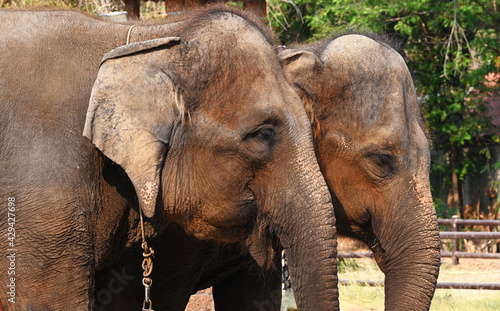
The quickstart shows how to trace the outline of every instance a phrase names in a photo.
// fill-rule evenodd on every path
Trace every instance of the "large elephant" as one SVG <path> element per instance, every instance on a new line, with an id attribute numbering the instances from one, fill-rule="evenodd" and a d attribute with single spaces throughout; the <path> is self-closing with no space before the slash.
<path id="1" fill-rule="evenodd" d="M 439 235 L 429 187 L 429 148 L 411 76 L 402 57 L 387 44 L 362 35 L 346 35 L 315 44 L 279 52 L 289 82 L 300 95 L 312 121 L 317 158 L 333 197 L 338 229 L 343 235 L 354 237 L 368 244 L 376 255 L 377 262 L 386 275 L 386 310 L 428 310 L 435 288 L 439 267 Z M 157 237 L 163 260 L 157 263 L 159 272 L 152 296 L 160 310 L 180 311 L 185 309 L 190 293 L 213 285 L 216 310 L 279 310 L 281 291 L 274 290 L 281 279 L 280 270 L 265 271 L 259 268 L 249 255 L 236 246 L 223 246 L 193 239 L 171 227 L 168 233 Z M 120 310 L 121 305 L 140 307 L 142 300 L 140 284 L 129 284 L 113 297 L 101 299 L 109 310 Z M 140 257 L 136 255 L 135 263 L 127 262 L 108 268 L 106 273 L 100 274 L 100 292 L 104 294 L 113 280 L 115 272 L 123 269 L 133 276 L 139 272 Z M 170 243 L 181 243 L 186 250 L 175 254 L 168 253 Z M 171 263 L 184 262 L 182 267 Z M 298 255 L 314 257 L 312 253 Z"/>
<path id="2" fill-rule="evenodd" d="M 339 234 L 356 238 L 366 243 L 374 252 L 378 265 L 385 274 L 385 310 L 428 310 L 433 296 L 439 270 L 439 233 L 430 191 L 429 176 L 430 148 L 411 76 L 403 58 L 387 44 L 366 36 L 351 34 L 315 44 L 281 51 L 280 55 L 288 80 L 301 97 L 312 121 L 315 147 L 322 172 L 332 193 Z"/>
<path id="3" fill-rule="evenodd" d="M 0 270 L 10 272 L 0 277 L 2 284 L 13 284 L 0 294 L 0 300 L 6 310 L 85 310 L 95 308 L 96 274 L 117 260 L 140 240 L 139 213 L 144 213 L 147 236 L 156 235 L 177 223 L 185 231 L 199 238 L 234 244 L 250 251 L 253 260 L 270 265 L 275 260 L 272 250 L 281 247 L 272 243 L 279 241 L 291 253 L 291 272 L 297 285 L 298 303 L 302 310 L 333 310 L 338 308 L 336 281 L 336 233 L 330 195 L 315 158 L 311 131 L 301 101 L 286 81 L 274 51 L 272 38 L 256 20 L 235 11 L 210 8 L 172 25 L 122 25 L 105 23 L 74 12 L 44 12 L 0 11 L 0 198 L 6 208 L 0 209 L 0 231 L 11 233 L 10 239 L 0 242 L 12 260 L 1 260 Z M 127 282 L 126 275 L 119 274 L 121 283 Z M 297 255 L 302 253 L 314 254 L 314 258 Z M 133 44 L 123 46 L 127 37 Z"/>

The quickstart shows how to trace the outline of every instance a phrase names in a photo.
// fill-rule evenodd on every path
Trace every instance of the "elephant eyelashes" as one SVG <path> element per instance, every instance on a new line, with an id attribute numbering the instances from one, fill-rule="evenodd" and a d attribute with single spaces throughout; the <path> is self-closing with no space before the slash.
<path id="1" fill-rule="evenodd" d="M 264 127 L 255 132 L 250 133 L 248 137 L 251 138 L 260 140 L 262 142 L 267 143 L 265 142 L 271 143 L 274 138 L 274 129 L 269 127 Z"/>

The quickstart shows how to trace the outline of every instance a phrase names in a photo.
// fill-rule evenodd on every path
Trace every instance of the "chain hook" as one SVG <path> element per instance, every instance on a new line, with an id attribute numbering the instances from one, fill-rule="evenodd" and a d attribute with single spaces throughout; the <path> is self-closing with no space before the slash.
<path id="1" fill-rule="evenodd" d="M 148 277 L 144 277 L 142 281 L 143 284 L 145 288 L 145 298 L 143 304 L 142 311 L 154 311 L 152 308 L 152 302 L 150 299 L 150 288 L 152 284 L 152 279 Z"/>

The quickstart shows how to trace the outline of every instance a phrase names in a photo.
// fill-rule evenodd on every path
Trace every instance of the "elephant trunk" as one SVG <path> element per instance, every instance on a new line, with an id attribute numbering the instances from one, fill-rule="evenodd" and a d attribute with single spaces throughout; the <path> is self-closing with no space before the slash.
<path id="1" fill-rule="evenodd" d="M 335 219 L 330 194 L 311 149 L 298 157 L 298 161 L 293 162 L 293 167 L 285 168 L 288 172 L 281 172 L 285 178 L 277 179 L 281 187 L 286 186 L 286 201 L 277 212 L 271 212 L 268 216 L 275 227 L 274 230 L 277 234 L 286 253 L 290 272 L 291 281 L 297 304 L 299 310 L 312 310 L 316 311 L 329 310 L 338 310 L 337 265 L 336 259 L 337 247 Z"/>
<path id="2" fill-rule="evenodd" d="M 438 277 L 440 261 L 440 245 L 439 232 L 429 186 L 428 180 L 417 177 L 412 181 L 411 186 L 405 197 L 414 199 L 408 200 L 402 200 L 405 204 L 409 204 L 410 208 L 395 205 L 389 219 L 375 219 L 372 224 L 378 240 L 374 246 L 379 265 L 385 274 L 385 310 L 429 310 Z"/>
<path id="3" fill-rule="evenodd" d="M 303 201 L 306 211 L 300 211 L 300 207 L 291 209 L 296 218 L 297 223 L 284 225 L 283 230 L 289 234 L 284 233 L 280 238 L 288 248 L 285 249 L 289 266 L 292 284 L 299 310 L 338 310 L 337 267 L 336 263 L 337 245 L 335 228 L 326 219 L 330 218 L 333 208 L 328 204 L 307 205 Z M 312 219 L 314 226 L 303 225 L 300 219 Z"/>

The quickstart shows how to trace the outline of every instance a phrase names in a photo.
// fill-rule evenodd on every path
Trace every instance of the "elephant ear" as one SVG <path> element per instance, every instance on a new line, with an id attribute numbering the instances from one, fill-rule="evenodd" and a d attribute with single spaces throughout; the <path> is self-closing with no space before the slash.
<path id="1" fill-rule="evenodd" d="M 119 47 L 107 53 L 104 57 L 91 93 L 90 103 L 87 113 L 83 135 L 91 140 L 103 154 L 123 168 L 134 185 L 138 198 L 140 207 L 146 217 L 152 217 L 155 212 L 156 201 L 160 183 L 160 174 L 169 143 L 170 136 L 176 117 L 175 103 L 177 97 L 174 84 L 165 65 L 173 56 L 181 40 L 177 37 L 170 37 L 141 42 Z"/>
<path id="2" fill-rule="evenodd" d="M 315 73 L 322 69 L 322 62 L 314 53 L 307 51 L 291 49 L 287 50 L 286 49 L 279 52 L 279 57 L 284 68 L 286 77 L 290 84 L 300 87 L 306 91 L 310 91 L 311 81 Z"/>
<path id="3" fill-rule="evenodd" d="M 320 124 L 314 111 L 314 104 L 317 100 L 315 94 L 319 93 L 313 88 L 317 87 L 320 72 L 323 67 L 322 61 L 313 53 L 308 51 L 291 49 L 280 50 L 278 54 L 285 73 L 285 76 L 289 84 L 296 89 L 302 100 L 312 126 L 314 136 L 318 137 L 320 130 Z"/>

